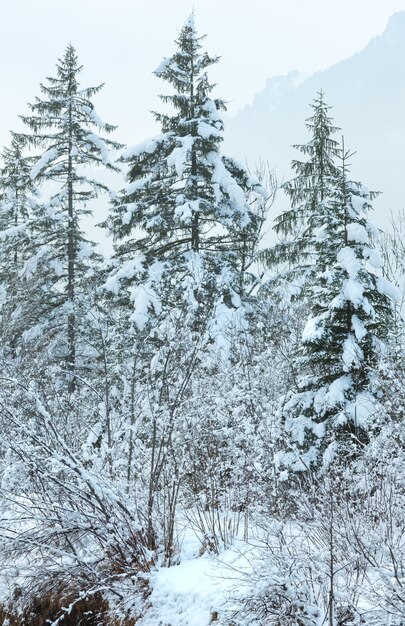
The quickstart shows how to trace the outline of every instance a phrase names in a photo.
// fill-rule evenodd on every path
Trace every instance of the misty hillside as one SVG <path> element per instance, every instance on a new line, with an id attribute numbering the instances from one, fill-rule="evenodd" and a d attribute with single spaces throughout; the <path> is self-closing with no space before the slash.
<path id="1" fill-rule="evenodd" d="M 297 72 L 269 79 L 264 90 L 255 96 L 252 103 L 227 122 L 226 142 L 228 150 L 243 160 L 247 157 L 249 164 L 256 163 L 259 157 L 269 160 L 281 178 L 289 175 L 289 162 L 297 156 L 290 145 L 307 141 L 304 122 L 310 113 L 309 104 L 320 89 L 324 90 L 326 101 L 334 107 L 332 112 L 336 125 L 342 128 L 347 146 L 358 153 L 352 160 L 354 176 L 364 181 L 369 187 L 384 192 L 376 203 L 377 223 L 384 224 L 387 220 L 383 217 L 390 209 L 397 210 L 403 207 L 402 181 L 405 158 L 405 75 L 403 71 L 403 63 L 405 56 L 405 12 L 399 12 L 391 17 L 383 34 L 371 40 L 364 50 L 324 71 L 316 73 L 308 78 L 301 78 Z"/>

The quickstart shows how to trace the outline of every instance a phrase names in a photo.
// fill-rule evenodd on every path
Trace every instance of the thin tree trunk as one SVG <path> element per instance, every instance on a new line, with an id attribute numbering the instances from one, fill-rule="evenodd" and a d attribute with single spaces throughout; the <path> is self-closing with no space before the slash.
<path id="1" fill-rule="evenodd" d="M 74 393 L 76 386 L 76 379 L 75 375 L 76 363 L 76 324 L 74 307 L 75 303 L 75 230 L 73 198 L 73 183 L 72 178 L 73 174 L 72 153 L 73 144 L 72 135 L 72 105 L 70 101 L 69 110 L 69 137 L 68 148 L 69 152 L 68 157 L 68 286 L 67 293 L 69 306 L 67 336 L 68 334 L 68 353 L 67 362 L 69 377 L 69 382 L 68 387 L 69 393 Z M 69 85 L 69 91 L 72 86 Z"/>
<path id="2" fill-rule="evenodd" d="M 14 252 L 13 258 L 14 268 L 14 279 L 15 283 L 13 286 L 14 297 L 16 296 L 16 292 L 17 288 L 16 286 L 18 279 L 18 250 L 16 245 Z M 11 355 L 12 359 L 15 359 L 17 355 L 17 339 L 14 331 L 13 330 L 10 343 Z M 18 225 L 19 195 L 18 188 L 16 188 L 15 196 L 14 219 L 14 225 L 16 229 Z"/>
<path id="3" fill-rule="evenodd" d="M 129 491 L 129 487 L 132 477 L 132 466 L 134 450 L 134 435 L 133 430 L 135 422 L 135 393 L 136 367 L 137 363 L 136 356 L 134 356 L 133 361 L 133 365 L 131 379 L 131 389 L 130 412 L 130 424 L 129 439 L 128 450 L 127 473 L 127 485 L 126 490 Z"/>
<path id="4" fill-rule="evenodd" d="M 199 211 L 193 211 L 191 230 L 191 247 L 194 252 L 199 252 L 200 245 L 199 222 Z M 193 191 L 193 195 L 197 196 L 197 158 L 194 146 L 193 144 L 191 159 L 191 174 Z M 195 114 L 194 103 L 194 68 L 192 63 L 190 82 L 190 95 L 191 109 L 190 111 L 191 119 L 194 119 Z"/>

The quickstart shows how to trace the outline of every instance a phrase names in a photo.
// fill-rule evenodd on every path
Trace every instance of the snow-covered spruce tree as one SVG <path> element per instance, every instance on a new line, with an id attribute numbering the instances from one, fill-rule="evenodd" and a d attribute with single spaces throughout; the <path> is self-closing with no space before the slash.
<path id="1" fill-rule="evenodd" d="M 174 111 L 168 114 L 154 113 L 162 128 L 161 134 L 126 152 L 123 159 L 128 165 L 128 185 L 116 198 L 108 224 L 114 236 L 117 271 L 113 273 L 108 285 L 113 292 L 117 281 L 124 286 L 137 283 L 140 275 L 142 284 L 130 295 L 135 305 L 134 321 L 141 326 L 155 312 L 160 319 L 160 303 L 156 302 L 153 286 L 156 282 L 162 284 L 163 274 L 171 280 L 174 267 L 193 275 L 192 308 L 198 309 L 198 295 L 195 291 L 196 284 L 207 293 L 219 294 L 232 309 L 239 287 L 238 265 L 244 264 L 240 260 L 246 234 L 253 230 L 258 218 L 247 202 L 246 192 L 253 187 L 260 187 L 239 163 L 220 155 L 219 151 L 223 136 L 223 125 L 219 111 L 225 108 L 223 101 L 208 97 L 214 86 L 207 81 L 206 68 L 219 60 L 201 52 L 201 41 L 205 37 L 197 37 L 191 17 L 182 29 L 177 42 L 178 50 L 172 57 L 163 61 L 155 73 L 174 87 L 175 94 L 161 96 L 162 100 L 171 104 Z M 171 289 L 170 302 L 171 307 L 179 296 L 183 300 L 184 296 Z M 147 282 L 151 289 L 144 289 Z M 163 266 L 170 259 L 168 267 Z"/>
<path id="2" fill-rule="evenodd" d="M 313 232 L 325 212 L 324 203 L 327 199 L 338 175 L 338 167 L 336 163 L 336 156 L 340 144 L 332 137 L 339 129 L 333 125 L 333 119 L 328 115 L 331 108 L 325 102 L 322 90 L 311 104 L 314 113 L 306 121 L 306 127 L 310 134 L 309 143 L 293 146 L 307 158 L 303 161 L 292 160 L 292 168 L 296 176 L 282 186 L 290 202 L 290 208 L 280 214 L 275 220 L 274 231 L 282 238 L 279 243 L 262 253 L 262 258 L 271 266 L 282 266 L 278 278 L 293 281 L 296 290 L 310 282 L 315 268 L 316 258 L 313 242 Z"/>
<path id="3" fill-rule="evenodd" d="M 224 126 L 219 113 L 225 108 L 222 100 L 210 98 L 212 87 L 205 71 L 217 60 L 201 50 L 203 37 L 197 37 L 192 16 L 187 20 L 178 37 L 176 53 L 162 62 L 155 73 L 173 88 L 173 94 L 160 97 L 170 105 L 169 113 L 154 113 L 161 126 L 161 134 L 126 152 L 123 159 L 128 166 L 128 185 L 116 196 L 107 225 L 114 236 L 113 267 L 105 285 L 116 302 L 124 307 L 129 338 L 127 349 L 138 353 L 138 380 L 144 383 L 139 398 L 149 447 L 152 451 L 148 509 L 150 517 L 153 506 L 153 492 L 162 481 L 162 474 L 177 442 L 184 454 L 179 428 L 182 422 L 178 415 L 186 399 L 192 397 L 191 389 L 198 367 L 213 367 L 214 360 L 230 346 L 230 333 L 245 327 L 247 310 L 243 300 L 244 236 L 254 237 L 261 223 L 247 198 L 248 191 L 263 191 L 243 167 L 231 159 L 220 154 Z M 182 472 L 182 462 L 172 457 L 173 467 L 167 474 L 171 481 Z"/>
<path id="4" fill-rule="evenodd" d="M 25 287 L 20 275 L 27 259 L 27 251 L 29 247 L 29 236 L 27 230 L 29 218 L 36 201 L 35 194 L 35 186 L 31 178 L 32 159 L 23 156 L 22 141 L 17 136 L 13 136 L 10 147 L 4 149 L 2 155 L 2 166 L 0 172 L 0 260 L 1 341 L 3 357 L 16 356 L 16 348 L 24 330 L 19 313 L 20 308 L 25 296 Z"/>
<path id="5" fill-rule="evenodd" d="M 302 469 L 330 462 L 335 453 L 341 458 L 354 452 L 367 443 L 373 430 L 378 426 L 379 403 L 382 391 L 376 380 L 376 368 L 392 318 L 393 302 L 396 296 L 396 289 L 378 273 L 383 263 L 373 243 L 376 231 L 367 218 L 375 195 L 360 183 L 350 180 L 347 168 L 348 155 L 343 146 L 340 151 L 341 165 L 335 189 L 323 201 L 323 212 L 312 225 L 311 241 L 316 253 L 316 277 L 308 291 L 311 308 L 311 316 L 303 332 L 302 349 L 297 363 L 301 373 L 297 391 L 292 393 L 284 407 L 285 425 L 293 452 L 288 453 L 284 460 L 288 459 L 296 469 Z"/>
<path id="6" fill-rule="evenodd" d="M 107 186 L 92 176 L 88 169 L 100 166 L 110 169 L 116 169 L 110 160 L 109 149 L 119 147 L 116 143 L 97 135 L 98 128 L 108 134 L 115 128 L 99 120 L 91 99 L 103 86 L 80 89 L 78 77 L 82 69 L 78 62 L 74 47 L 69 44 L 64 55 L 57 63 L 57 77 L 47 78 L 47 84 L 40 84 L 43 96 L 30 105 L 31 115 L 21 117 L 32 133 L 18 135 L 21 141 L 33 149 L 46 149 L 36 161 L 31 173 L 32 179 L 41 185 L 43 201 L 34 208 L 30 226 L 30 256 L 23 272 L 27 287 L 23 314 L 26 327 L 25 339 L 30 344 L 35 343 L 39 354 L 47 353 L 51 359 L 68 371 L 70 392 L 75 388 L 79 354 L 80 334 L 80 307 L 84 307 L 85 292 L 92 287 L 86 283 L 85 277 L 94 257 L 94 245 L 88 241 L 80 222 L 82 217 L 91 213 L 87 204 L 101 192 L 108 192 Z"/>
<path id="7" fill-rule="evenodd" d="M 333 137 L 338 130 L 329 114 L 331 107 L 325 103 L 324 95 L 321 90 L 311 104 L 312 114 L 306 121 L 306 127 L 310 137 L 307 143 L 293 146 L 303 155 L 303 160 L 294 159 L 291 166 L 295 176 L 282 187 L 289 201 L 289 207 L 275 218 L 274 229 L 279 241 L 271 247 L 260 252 L 259 257 L 264 267 L 262 286 L 260 290 L 260 300 L 268 310 L 267 326 L 273 325 L 271 341 L 272 349 L 283 351 L 284 389 L 286 393 L 289 384 L 293 384 L 297 376 L 296 365 L 296 356 L 299 349 L 301 334 L 309 313 L 307 291 L 313 282 L 316 271 L 317 256 L 313 240 L 313 231 L 317 224 L 322 221 L 325 213 L 325 202 L 334 188 L 338 170 L 336 159 L 338 143 Z"/>

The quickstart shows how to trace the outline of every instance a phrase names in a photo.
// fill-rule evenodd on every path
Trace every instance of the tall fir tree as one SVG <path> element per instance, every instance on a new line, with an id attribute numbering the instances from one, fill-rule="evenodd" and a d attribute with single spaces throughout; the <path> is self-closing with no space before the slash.
<path id="1" fill-rule="evenodd" d="M 41 84 L 42 98 L 37 98 L 34 104 L 30 104 L 31 114 L 21 118 L 32 132 L 19 135 L 20 140 L 33 149 L 39 148 L 46 149 L 36 161 L 31 173 L 32 179 L 40 185 L 44 200 L 34 209 L 30 225 L 31 257 L 27 262 L 24 275 L 27 281 L 27 295 L 25 310 L 28 319 L 26 339 L 36 341 L 41 337 L 42 347 L 41 352 L 48 351 L 68 372 L 70 392 L 75 389 L 78 354 L 78 308 L 83 305 L 85 291 L 90 288 L 85 279 L 89 266 L 94 255 L 94 244 L 88 240 L 82 228 L 81 219 L 91 213 L 87 204 L 102 192 L 108 192 L 107 186 L 92 176 L 89 168 L 99 167 L 116 170 L 116 166 L 111 162 L 110 149 L 119 147 L 118 143 L 99 137 L 98 130 L 110 133 L 115 127 L 102 122 L 97 115 L 91 99 L 103 86 L 80 89 L 78 77 L 83 67 L 79 65 L 74 47 L 69 44 L 64 55 L 57 63 L 57 76 L 47 78 L 47 84 Z"/>
<path id="2" fill-rule="evenodd" d="M 297 144 L 292 146 L 301 153 L 302 158 L 293 160 L 290 166 L 295 176 L 281 186 L 288 200 L 289 207 L 275 218 L 273 228 L 278 241 L 270 247 L 259 252 L 258 257 L 264 266 L 260 297 L 268 310 L 267 327 L 272 326 L 272 344 L 277 344 L 285 356 L 285 393 L 295 382 L 299 373 L 297 354 L 300 348 L 302 331 L 309 313 L 309 290 L 316 277 L 318 259 L 313 237 L 313 232 L 317 224 L 324 221 L 327 210 L 327 203 L 335 187 L 339 174 L 337 159 L 339 144 L 334 137 L 338 130 L 330 114 L 331 107 L 326 103 L 322 89 L 311 103 L 312 115 L 304 122 L 309 135 L 309 141 L 304 144 Z M 281 315 L 282 323 L 278 323 Z"/>
<path id="3" fill-rule="evenodd" d="M 1 340 L 3 357 L 16 356 L 16 349 L 25 329 L 21 322 L 19 312 L 25 297 L 25 286 L 21 278 L 21 273 L 27 259 L 27 252 L 29 248 L 29 220 L 37 200 L 35 190 L 35 185 L 31 177 L 32 159 L 23 155 L 22 141 L 17 136 L 13 136 L 10 147 L 4 149 L 2 156 L 2 165 L 0 173 L 0 243 L 1 327 Z"/>
<path id="4" fill-rule="evenodd" d="M 230 309 L 237 308 L 239 301 L 238 250 L 243 244 L 244 236 L 257 225 L 257 216 L 247 200 L 247 191 L 253 188 L 260 189 L 260 185 L 253 180 L 242 166 L 229 158 L 221 156 L 219 151 L 223 136 L 223 124 L 219 112 L 225 108 L 222 100 L 209 98 L 214 85 L 209 83 L 206 69 L 219 60 L 202 51 L 202 37 L 197 36 L 192 17 L 180 31 L 176 54 L 163 61 L 155 73 L 174 88 L 174 94 L 160 97 L 173 108 L 170 113 L 155 113 L 155 118 L 161 124 L 162 134 L 125 153 L 124 161 L 129 165 L 128 185 L 116 198 L 108 224 L 115 240 L 115 262 L 118 270 L 113 271 L 108 283 L 112 291 L 128 286 L 135 306 L 133 319 L 141 328 L 151 314 L 161 319 L 161 308 L 169 304 L 169 308 L 180 302 L 187 305 L 194 318 L 198 317 L 200 309 L 213 308 L 220 298 Z M 180 277 L 177 286 L 173 284 L 174 277 Z M 156 284 L 163 292 L 159 295 L 155 288 Z"/>
<path id="5" fill-rule="evenodd" d="M 265 190 L 241 165 L 220 153 L 223 134 L 221 111 L 225 109 L 223 101 L 211 97 L 213 86 L 207 76 L 207 69 L 218 60 L 202 50 L 203 37 L 198 37 L 191 16 L 180 31 L 175 54 L 161 63 L 155 73 L 173 88 L 173 94 L 160 96 L 169 106 L 169 112 L 153 114 L 161 127 L 161 134 L 126 152 L 123 159 L 128 167 L 128 184 L 115 198 L 107 225 L 114 238 L 114 255 L 106 286 L 115 303 L 122 306 L 122 334 L 126 344 L 123 348 L 129 359 L 137 355 L 137 381 L 138 413 L 144 417 L 144 440 L 150 453 L 149 466 L 148 534 L 153 544 L 152 513 L 154 506 L 154 490 L 166 481 L 180 481 L 184 471 L 184 433 L 180 431 L 186 427 L 185 403 L 192 400 L 199 369 L 213 367 L 216 359 L 230 351 L 234 329 L 244 332 L 249 308 L 244 297 L 244 246 L 248 249 L 246 238 L 255 239 L 261 223 L 253 204 Z M 178 488 L 173 487 L 169 493 L 178 493 Z"/>
<path id="6" fill-rule="evenodd" d="M 305 160 L 293 160 L 291 166 L 296 176 L 283 185 L 283 189 L 290 201 L 290 207 L 275 218 L 274 230 L 281 238 L 281 242 L 263 252 L 261 256 L 269 266 L 281 266 L 281 274 L 276 276 L 294 285 L 294 292 L 310 284 L 316 262 L 316 251 L 313 245 L 313 233 L 315 225 L 320 222 L 325 211 L 324 203 L 327 201 L 339 175 L 336 159 L 339 143 L 334 137 L 339 128 L 334 125 L 333 120 L 329 114 L 331 107 L 326 104 L 323 93 L 321 90 L 311 105 L 313 113 L 306 121 L 306 127 L 310 135 L 309 143 L 292 146 L 304 155 Z"/>
<path id="7" fill-rule="evenodd" d="M 333 190 L 323 200 L 323 214 L 313 221 L 310 238 L 316 254 L 316 276 L 308 291 L 312 311 L 303 333 L 301 353 L 297 361 L 300 374 L 297 391 L 292 393 L 284 407 L 288 437 L 295 451 L 288 455 L 297 469 L 330 463 L 334 455 L 349 456 L 368 443 L 373 431 L 378 425 L 379 404 L 382 392 L 377 380 L 376 370 L 392 320 L 393 305 L 396 295 L 395 289 L 381 274 L 382 261 L 374 243 L 377 232 L 368 219 L 375 193 L 368 191 L 362 184 L 351 180 L 348 171 L 348 153 L 341 147 L 339 177 Z"/>

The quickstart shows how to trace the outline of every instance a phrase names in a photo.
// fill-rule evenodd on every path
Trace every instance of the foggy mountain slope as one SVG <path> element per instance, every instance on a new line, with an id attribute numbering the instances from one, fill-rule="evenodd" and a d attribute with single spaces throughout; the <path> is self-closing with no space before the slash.
<path id="1" fill-rule="evenodd" d="M 337 126 L 341 127 L 344 134 L 346 146 L 357 153 L 351 160 L 353 176 L 359 179 L 371 189 L 379 190 L 384 193 L 376 202 L 376 220 L 381 226 L 386 222 L 390 209 L 397 211 L 405 205 L 402 183 L 404 172 L 405 154 L 405 11 L 395 14 L 391 17 L 383 34 L 373 39 L 362 51 L 324 71 L 303 79 L 295 72 L 268 80 L 265 89 L 254 97 L 252 104 L 246 107 L 234 117 L 227 120 L 226 133 L 226 148 L 241 160 L 247 159 L 251 166 L 260 158 L 267 159 L 276 170 L 280 179 L 290 176 L 289 164 L 292 158 L 297 158 L 298 154 L 290 145 L 307 141 L 304 121 L 311 113 L 310 104 L 318 91 L 324 90 L 326 102 L 333 106 L 331 113 Z"/>

